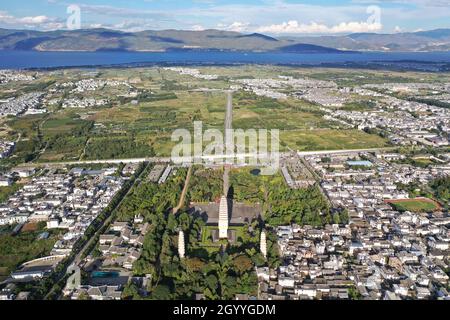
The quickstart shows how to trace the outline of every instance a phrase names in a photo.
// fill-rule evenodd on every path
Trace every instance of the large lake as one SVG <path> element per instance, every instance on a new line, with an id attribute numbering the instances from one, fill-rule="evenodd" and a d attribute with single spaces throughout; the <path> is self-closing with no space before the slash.
<path id="1" fill-rule="evenodd" d="M 354 54 L 350 53 L 334 54 L 306 54 L 284 53 L 253 53 L 231 52 L 175 52 L 159 53 L 137 52 L 47 52 L 25 51 L 0 51 L 0 69 L 44 68 L 94 66 L 103 66 L 133 64 L 281 64 L 304 65 L 332 64 L 355 63 L 365 63 L 381 61 L 406 61 L 439 62 L 450 63 L 450 52 L 424 53 L 389 53 L 375 52 Z"/>

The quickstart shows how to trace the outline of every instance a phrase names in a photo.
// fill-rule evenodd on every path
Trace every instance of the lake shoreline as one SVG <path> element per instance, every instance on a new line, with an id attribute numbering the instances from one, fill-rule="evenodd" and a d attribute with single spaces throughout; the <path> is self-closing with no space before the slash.
<path id="1" fill-rule="evenodd" d="M 385 70 L 397 71 L 450 72 L 450 54 L 446 52 L 432 53 L 387 53 L 383 52 L 357 53 L 313 53 L 309 54 L 295 53 L 212 52 L 166 52 L 162 53 L 148 52 L 92 52 L 6 51 L 0 51 L 0 69 L 25 70 L 31 70 L 35 71 L 44 70 L 78 69 L 119 68 L 140 68 L 160 66 L 217 66 L 270 65 L 288 67 L 315 68 L 339 68 Z"/>

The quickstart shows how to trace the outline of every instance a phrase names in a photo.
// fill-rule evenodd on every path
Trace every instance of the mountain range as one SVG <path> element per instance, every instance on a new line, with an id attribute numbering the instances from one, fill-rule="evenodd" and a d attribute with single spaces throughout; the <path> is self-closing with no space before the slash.
<path id="1" fill-rule="evenodd" d="M 107 29 L 94 29 L 46 31 L 16 30 L 0 29 L 0 50 L 69 51 L 152 51 L 159 52 L 183 50 L 211 50 L 234 51 L 275 52 L 326 53 L 340 53 L 344 51 L 380 51 L 403 52 L 426 51 L 450 51 L 450 29 L 439 29 L 435 30 L 392 34 L 359 33 L 337 36 L 281 37 L 277 38 L 257 33 L 247 34 L 235 32 L 215 30 L 193 31 L 171 30 L 131 32 L 118 31 Z"/>

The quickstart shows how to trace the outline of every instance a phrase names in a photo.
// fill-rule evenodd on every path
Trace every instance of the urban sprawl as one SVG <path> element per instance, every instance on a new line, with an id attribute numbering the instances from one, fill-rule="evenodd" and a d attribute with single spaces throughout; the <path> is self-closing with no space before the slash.
<path id="1" fill-rule="evenodd" d="M 450 216 L 448 212 L 448 181 L 450 173 L 450 82 L 413 81 L 371 82 L 359 74 L 354 83 L 346 85 L 348 79 L 327 80 L 300 74 L 292 75 L 287 71 L 268 77 L 224 75 L 201 68 L 153 68 L 166 75 L 163 85 L 166 90 L 195 92 L 207 95 L 223 90 L 274 103 L 301 101 L 322 121 L 332 125 L 334 130 L 354 130 L 386 139 L 387 147 L 298 150 L 291 144 L 281 151 L 279 174 L 288 190 L 306 190 L 317 187 L 335 219 L 320 226 L 296 222 L 272 225 L 266 222 L 260 204 L 238 202 L 228 196 L 230 171 L 250 171 L 253 167 L 209 164 L 204 169 L 219 170 L 219 194 L 207 204 L 189 203 L 187 213 L 203 210 L 207 217 L 199 238 L 194 241 L 181 228 L 167 241 L 177 248 L 177 258 L 193 269 L 194 258 L 190 245 L 205 242 L 206 251 L 215 250 L 223 255 L 227 247 L 239 242 L 240 229 L 257 236 L 258 242 L 254 249 L 264 257 L 263 262 L 252 265 L 251 273 L 258 279 L 254 291 L 233 294 L 235 299 L 272 300 L 333 299 L 399 300 L 404 299 L 450 299 L 449 275 L 450 269 Z M 21 262 L 2 279 L 0 299 L 27 299 L 34 295 L 24 284 L 44 282 L 47 278 L 54 283 L 42 298 L 54 297 L 72 299 L 118 300 L 129 296 L 131 284 L 142 297 L 153 297 L 154 273 L 136 273 L 136 265 L 149 260 L 143 247 L 156 228 L 142 211 L 123 221 L 114 214 L 140 184 L 154 185 L 162 190 L 187 170 L 184 188 L 175 189 L 181 204 L 167 211 L 170 216 L 179 214 L 196 169 L 189 164 L 178 166 L 170 162 L 169 156 L 147 155 L 106 159 L 96 158 L 85 159 L 93 138 L 87 138 L 80 158 L 40 162 L 39 156 L 53 150 L 49 141 L 22 163 L 13 162 L 23 145 L 39 137 L 48 118 L 55 112 L 80 112 L 78 119 L 93 119 L 92 132 L 110 129 L 122 136 L 127 128 L 114 124 L 109 126 L 95 122 L 96 112 L 126 104 L 127 108 L 137 108 L 143 103 L 157 101 L 161 118 L 171 118 L 172 114 L 160 110 L 169 99 L 155 87 L 145 87 L 136 79 L 101 78 L 83 70 L 83 79 L 72 78 L 30 91 L 2 91 L 2 86 L 36 82 L 48 72 L 9 71 L 0 71 L 0 113 L 7 132 L 8 120 L 43 117 L 43 124 L 31 124 L 40 133 L 35 137 L 3 134 L 0 138 L 0 160 L 12 161 L 1 167 L 0 188 L 10 191 L 0 205 L 0 227 L 14 238 L 40 225 L 37 241 L 54 239 L 50 251 Z M 276 263 L 268 263 L 269 238 L 278 255 Z M 198 85 L 194 89 L 173 84 L 178 77 L 188 83 L 195 80 Z M 206 299 L 214 296 L 209 290 L 195 292 L 191 299 Z M 223 104 L 214 106 L 226 113 L 224 93 Z M 102 93 L 113 89 L 114 98 Z M 60 122 L 60 126 L 72 126 L 70 122 Z M 261 219 L 256 230 L 252 222 Z M 319 219 L 326 213 L 317 212 Z"/>

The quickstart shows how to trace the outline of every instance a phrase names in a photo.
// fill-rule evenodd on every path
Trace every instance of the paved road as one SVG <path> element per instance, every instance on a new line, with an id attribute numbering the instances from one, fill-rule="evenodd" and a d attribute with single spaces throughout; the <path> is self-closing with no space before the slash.
<path id="1" fill-rule="evenodd" d="M 225 152 L 228 156 L 228 154 L 232 154 L 234 151 L 234 145 L 232 128 L 233 114 L 232 96 L 232 92 L 228 90 L 227 95 L 227 100 L 226 111 L 224 127 L 225 137 Z"/>
<path id="2" fill-rule="evenodd" d="M 230 168 L 229 166 L 225 166 L 224 170 L 223 179 L 223 194 L 226 196 L 228 196 L 229 188 L 229 176 Z"/>
<path id="3" fill-rule="evenodd" d="M 307 151 L 298 152 L 296 153 L 300 156 L 318 155 L 327 154 L 338 154 L 353 153 L 368 152 L 387 151 L 391 151 L 398 148 L 399 147 L 386 147 L 384 148 L 377 148 L 359 149 L 355 149 L 335 150 L 327 150 L 311 151 Z"/>
<path id="4" fill-rule="evenodd" d="M 232 93 L 233 92 L 229 91 L 227 93 L 227 104 L 226 109 L 225 126 L 225 130 L 230 129 L 232 129 L 233 111 L 232 97 Z"/>
<path id="5" fill-rule="evenodd" d="M 234 145 L 232 129 L 233 114 L 232 93 L 230 90 L 227 94 L 227 101 L 225 121 L 224 125 L 225 137 L 225 151 L 227 155 L 230 154 L 230 155 L 234 153 Z M 229 187 L 229 176 L 230 168 L 226 165 L 224 170 L 223 179 L 223 193 L 226 197 L 228 195 Z"/>
<path id="6" fill-rule="evenodd" d="M 140 158 L 118 159 L 91 160 L 68 161 L 54 162 L 31 163 L 27 163 L 18 165 L 18 167 L 31 167 L 35 166 L 56 167 L 71 165 L 95 164 L 104 164 L 137 163 L 147 162 L 152 163 L 171 163 L 171 157 L 150 157 L 148 158 Z"/>
<path id="7" fill-rule="evenodd" d="M 168 163 L 172 162 L 172 159 L 168 157 L 151 157 L 147 158 L 116 159 L 94 160 L 73 161 L 59 162 L 27 163 L 16 166 L 19 167 L 58 167 L 70 165 L 99 164 L 108 164 L 131 163 L 139 163 L 143 162 L 156 163 Z M 356 153 L 363 152 L 391 151 L 397 148 L 395 147 L 388 147 L 384 148 L 357 149 L 335 150 L 328 150 L 308 151 L 296 152 L 300 156 L 318 155 L 329 154 Z M 212 161 L 225 158 L 246 157 L 255 157 L 258 155 L 246 153 L 248 154 L 225 155 L 225 156 L 220 155 L 212 156 L 202 156 L 202 159 Z M 189 158 L 181 158 L 181 163 L 189 163 L 193 160 Z M 291 153 L 280 153 L 280 156 L 285 156 Z"/>

